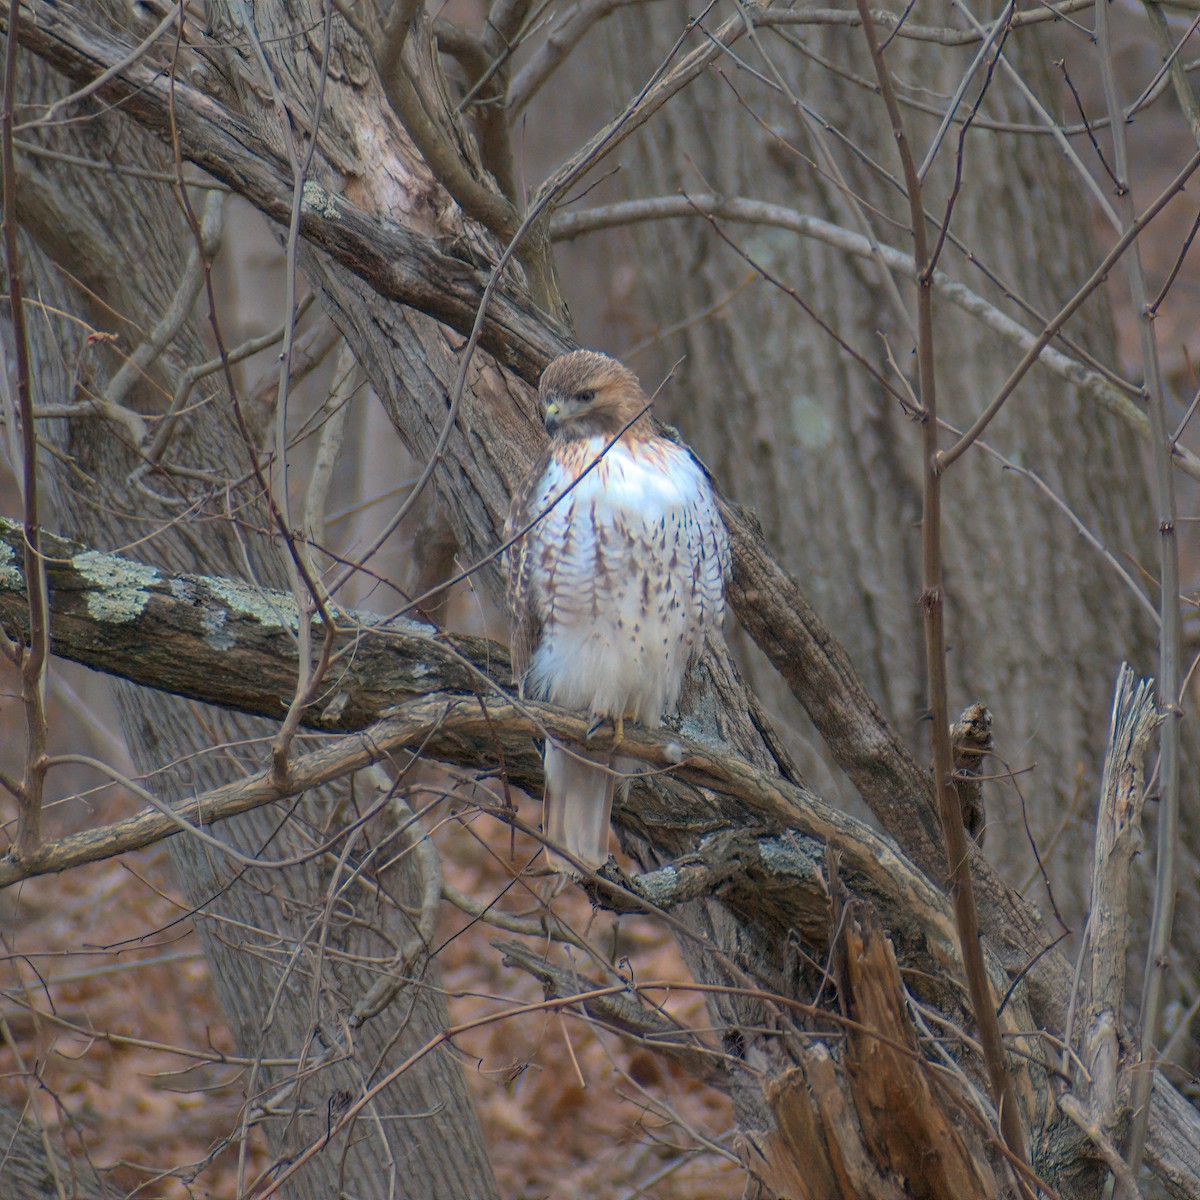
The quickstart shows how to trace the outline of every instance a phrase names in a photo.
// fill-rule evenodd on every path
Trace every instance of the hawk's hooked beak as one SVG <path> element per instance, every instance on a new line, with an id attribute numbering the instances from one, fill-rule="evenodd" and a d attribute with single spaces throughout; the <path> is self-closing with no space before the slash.
<path id="1" fill-rule="evenodd" d="M 544 418 L 544 424 L 546 429 L 549 434 L 553 435 L 556 431 L 560 423 L 561 406 L 559 402 L 552 400 L 546 404 Z"/>

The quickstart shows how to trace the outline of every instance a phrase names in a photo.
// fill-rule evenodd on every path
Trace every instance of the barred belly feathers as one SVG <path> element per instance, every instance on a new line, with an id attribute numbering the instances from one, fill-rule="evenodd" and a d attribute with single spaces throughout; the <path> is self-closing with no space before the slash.
<path id="1" fill-rule="evenodd" d="M 540 396 L 552 442 L 514 499 L 505 538 L 515 539 L 507 554 L 515 674 L 524 695 L 590 714 L 594 728 L 609 719 L 619 732 L 626 717 L 653 728 L 677 705 L 686 672 L 721 623 L 730 557 L 728 538 L 705 470 L 687 449 L 657 434 L 646 412 L 649 403 L 635 376 L 615 360 L 596 352 L 578 351 L 553 360 L 541 377 Z M 608 754 L 581 752 L 547 742 L 545 753 L 546 786 L 543 831 L 549 841 L 592 870 L 607 862 L 611 810 L 616 779 L 636 764 Z M 550 859 L 560 870 L 578 870 L 553 852 Z"/>

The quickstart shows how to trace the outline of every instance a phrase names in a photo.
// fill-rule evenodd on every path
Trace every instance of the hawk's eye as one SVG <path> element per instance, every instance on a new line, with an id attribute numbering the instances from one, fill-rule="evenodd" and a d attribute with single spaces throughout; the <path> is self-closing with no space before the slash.
<path id="1" fill-rule="evenodd" d="M 585 389 L 576 393 L 575 398 L 578 402 L 585 404 L 591 403 L 595 398 L 595 391 L 592 389 Z"/>

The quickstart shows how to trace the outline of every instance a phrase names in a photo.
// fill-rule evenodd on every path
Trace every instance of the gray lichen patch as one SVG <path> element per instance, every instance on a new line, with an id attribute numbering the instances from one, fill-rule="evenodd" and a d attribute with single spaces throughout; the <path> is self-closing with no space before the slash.
<path id="1" fill-rule="evenodd" d="M 202 582 L 207 584 L 215 581 L 197 579 L 190 577 L 171 578 L 169 585 L 172 597 L 181 603 L 199 608 L 199 619 L 206 644 L 216 650 L 222 651 L 232 649 L 237 643 L 236 635 L 228 626 L 228 610 L 203 599 L 204 590 L 199 586 Z"/>
<path id="2" fill-rule="evenodd" d="M 774 875 L 780 877 L 791 877 L 820 884 L 824 891 L 824 878 L 810 846 L 794 837 L 764 839 L 758 843 L 759 857 L 762 865 Z"/>
<path id="3" fill-rule="evenodd" d="M 206 643 L 216 650 L 230 650 L 236 645 L 236 636 L 226 627 L 227 615 L 226 611 L 215 606 L 205 606 L 201 609 L 200 620 Z"/>
<path id="4" fill-rule="evenodd" d="M 78 574 L 96 589 L 87 594 L 88 613 L 94 620 L 114 623 L 126 623 L 136 621 L 141 615 L 151 595 L 145 588 L 161 579 L 160 572 L 156 568 L 93 551 L 86 551 L 72 557 L 71 564 Z"/>
<path id="5" fill-rule="evenodd" d="M 639 881 L 639 890 L 643 897 L 652 904 L 659 907 L 667 906 L 675 901 L 675 894 L 679 879 L 679 872 L 677 868 L 669 864 L 659 870 L 644 874 Z"/>
<path id="6" fill-rule="evenodd" d="M 174 577 L 169 582 L 169 587 L 172 597 L 179 602 L 186 604 L 193 604 L 198 602 L 197 589 L 193 580 L 189 577 Z"/>
<path id="7" fill-rule="evenodd" d="M 220 599 L 234 613 L 257 620 L 263 626 L 289 629 L 296 632 L 299 627 L 299 614 L 294 598 L 286 593 L 256 589 L 234 581 L 212 577 L 205 581 L 213 595 Z"/>
<path id="8" fill-rule="evenodd" d="M 329 220 L 336 220 L 339 214 L 337 202 L 334 196 L 314 180 L 309 180 L 304 183 L 302 195 L 302 203 L 304 208 Z"/>
<path id="9" fill-rule="evenodd" d="M 347 617 L 359 625 L 399 632 L 416 636 L 429 637 L 437 634 L 437 627 L 428 622 L 403 614 L 384 615 L 356 609 L 353 613 L 346 613 Z M 335 610 L 339 613 L 344 610 Z"/>
<path id="10" fill-rule="evenodd" d="M 24 582 L 22 573 L 17 561 L 17 554 L 8 543 L 0 541 L 0 590 L 15 592 L 22 592 L 24 588 Z"/>

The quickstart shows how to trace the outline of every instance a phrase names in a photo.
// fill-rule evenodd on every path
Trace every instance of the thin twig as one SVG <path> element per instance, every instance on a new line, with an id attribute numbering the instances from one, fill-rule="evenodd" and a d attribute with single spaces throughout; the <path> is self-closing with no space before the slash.
<path id="1" fill-rule="evenodd" d="M 109 381 L 100 399 L 107 408 L 124 407 L 127 396 L 138 381 L 145 376 L 189 318 L 196 300 L 203 287 L 205 260 L 212 261 L 217 255 L 221 239 L 225 196 L 219 192 L 211 192 L 206 196 L 201 227 L 201 240 L 194 244 L 173 297 L 145 340 L 137 346 Z M 145 440 L 145 427 L 137 441 L 139 447 Z"/>
<path id="2" fill-rule="evenodd" d="M 323 419 L 317 452 L 310 471 L 304 502 L 303 527 L 311 544 L 321 545 L 325 542 L 326 508 L 334 470 L 343 446 L 351 401 L 359 386 L 360 374 L 356 360 L 347 343 L 342 339 L 333 366 L 333 383 L 320 409 Z"/>
<path id="3" fill-rule="evenodd" d="M 181 374 L 168 411 L 160 417 L 153 439 L 144 454 L 144 461 L 131 474 L 131 481 L 135 481 L 148 471 L 159 464 L 178 422 L 188 407 L 188 402 L 196 384 L 203 378 L 221 371 L 223 364 L 222 357 L 217 357 L 191 367 Z M 249 339 L 240 345 L 227 351 L 226 357 L 231 366 L 282 340 L 286 326 L 280 325 L 268 333 Z M 311 293 L 301 301 L 296 313 L 297 321 L 307 311 L 316 296 Z"/>
<path id="4" fill-rule="evenodd" d="M 647 0 L 584 0 L 560 14 L 555 13 L 550 30 L 537 48 L 512 80 L 506 101 L 509 113 L 514 117 L 523 109 L 569 55 L 575 47 L 597 23 L 616 9 Z"/>
<path id="5" fill-rule="evenodd" d="M 1188 252 L 1197 234 L 1200 230 L 1200 213 L 1198 213 L 1169 273 L 1167 278 L 1159 292 L 1148 308 L 1148 312 L 1152 315 L 1156 315 L 1158 310 L 1171 288 L 1181 269 Z"/>
<path id="6" fill-rule="evenodd" d="M 911 256 L 884 243 L 873 246 L 868 239 L 847 229 L 788 207 L 746 198 L 686 193 L 613 203 L 597 208 L 555 214 L 551 229 L 556 240 L 568 240 L 606 229 L 644 221 L 696 216 L 772 226 L 788 230 L 864 259 L 877 259 L 893 270 L 915 279 L 916 269 Z M 1042 366 L 1079 389 L 1148 440 L 1150 427 L 1145 414 L 1103 375 L 1048 345 L 1035 360 Z M 1023 351 L 1032 349 L 1036 336 L 978 294 L 939 270 L 934 273 L 932 281 L 935 292 Z M 1200 459 L 1182 447 L 1176 447 L 1175 464 L 1192 478 L 1200 479 Z"/>
<path id="7" fill-rule="evenodd" d="M 872 247 L 872 256 L 878 267 L 882 284 L 902 325 L 912 337 L 917 336 L 908 307 L 905 303 L 890 269 L 883 263 L 877 236 L 867 214 L 865 204 L 850 186 L 829 146 L 822 127 L 815 123 L 772 58 L 768 55 L 755 27 L 755 18 L 748 10 L 743 0 L 734 0 L 746 26 L 748 36 L 773 77 L 775 84 L 786 98 L 813 141 L 822 164 L 840 193 L 847 199 L 853 217 Z M 726 53 L 732 55 L 732 51 L 726 49 Z"/>
<path id="8" fill-rule="evenodd" d="M 1045 327 L 986 408 L 962 437 L 952 446 L 939 454 L 939 463 L 943 470 L 952 465 L 987 427 L 1055 335 L 1093 292 L 1103 284 L 1113 266 L 1136 241 L 1145 228 L 1183 187 L 1200 166 L 1199 149 L 1154 201 L 1124 227 L 1124 231 L 1087 281 Z"/>
<path id="9" fill-rule="evenodd" d="M 286 104 L 249 13 L 243 8 L 247 29 L 279 112 L 293 174 L 292 204 L 285 251 L 284 341 L 280 361 L 274 419 L 274 476 L 278 485 L 272 497 L 280 515 L 280 531 L 285 540 L 293 538 L 288 475 L 287 415 L 296 322 L 299 231 L 305 184 L 316 151 L 332 48 L 333 8 L 326 0 L 321 66 L 307 143 L 302 158 L 292 131 Z M 286 779 L 290 746 L 299 728 L 303 711 L 321 685 L 330 660 L 335 627 L 318 587 L 307 547 L 298 547 L 285 558 L 300 619 L 297 623 L 299 673 L 296 692 L 272 745 L 273 770 L 278 780 Z M 321 616 L 323 640 L 315 666 L 312 660 L 312 625 L 309 619 L 310 603 Z"/>
<path id="10" fill-rule="evenodd" d="M 105 84 L 121 75 L 127 68 L 142 59 L 153 45 L 181 17 L 182 5 L 168 4 L 166 14 L 155 28 L 136 46 L 83 87 L 55 101 L 43 116 L 15 128 L 14 132 L 21 132 L 55 123 L 63 110 L 90 97 L 103 88 Z M 13 0 L 12 7 L 14 14 L 19 5 L 19 0 Z"/>
<path id="11" fill-rule="evenodd" d="M 1200 101 L 1187 75 L 1187 69 L 1179 59 L 1183 47 L 1200 25 L 1200 16 L 1193 20 L 1181 38 L 1176 42 L 1160 5 L 1153 0 L 1143 0 L 1143 7 L 1158 49 L 1163 59 L 1162 65 L 1156 75 L 1157 80 L 1165 72 L 1174 91 L 1182 112 L 1187 120 L 1194 140 L 1200 145 Z M 1155 86 L 1153 79 L 1148 87 Z"/>
<path id="12" fill-rule="evenodd" d="M 966 119 L 962 124 L 958 134 L 953 184 L 945 206 L 936 243 L 931 253 L 927 273 L 932 276 L 940 259 L 943 248 L 950 233 L 952 215 L 960 193 L 965 153 L 966 136 L 992 83 L 996 66 L 1002 55 L 1011 25 L 1005 23 L 1003 34 L 989 64 L 979 94 Z M 936 144 L 927 153 L 925 163 L 932 167 Z M 924 169 L 918 175 L 924 181 Z M 984 52 L 991 46 L 987 42 Z"/>
<path id="13" fill-rule="evenodd" d="M 1058 67 L 1071 94 L 1084 129 L 1102 167 L 1116 189 L 1119 196 L 1121 193 L 1121 186 L 1096 137 L 1088 118 L 1080 95 L 1067 70 L 1065 57 L 1055 60 L 1054 65 Z"/>
<path id="14" fill-rule="evenodd" d="M 949 46 L 968 46 L 988 38 L 998 22 L 994 22 L 986 27 L 977 26 L 974 31 L 944 27 L 920 26 L 904 20 L 898 14 L 885 10 L 871 10 L 868 19 L 871 24 L 896 31 L 899 37 Z M 762 27 L 807 26 L 837 26 L 860 27 L 864 20 L 861 12 L 839 9 L 790 8 L 786 9 L 769 9 L 756 16 L 756 23 Z M 1068 0 L 1064 3 L 1016 14 L 1011 23 L 1014 29 L 1042 22 L 1064 20 L 1069 13 L 1083 11 L 1093 7 L 1095 0 Z"/>
<path id="15" fill-rule="evenodd" d="M 1144 974 L 1138 1046 L 1139 1060 L 1130 1088 L 1131 1121 L 1125 1148 L 1130 1178 L 1120 1186 L 1125 1200 L 1131 1200 L 1144 1153 L 1167 977 L 1176 895 L 1176 863 L 1179 839 L 1181 700 L 1180 694 L 1181 624 L 1176 509 L 1165 389 L 1139 245 L 1125 261 L 1133 309 L 1137 319 L 1148 410 L 1152 433 L 1151 490 L 1159 535 L 1159 559 L 1161 622 L 1159 630 L 1159 710 L 1164 714 L 1159 743 L 1159 797 L 1156 869 L 1152 922 Z M 1118 183 L 1118 205 L 1122 221 L 1131 229 L 1134 222 L 1124 124 L 1115 118 L 1120 111 L 1120 96 L 1113 63 L 1113 45 L 1108 6 L 1098 5 L 1096 15 L 1102 83 L 1112 125 L 1114 157 Z"/>
<path id="16" fill-rule="evenodd" d="M 1011 1154 L 1024 1165 L 1030 1161 L 1014 1083 L 1003 1044 L 983 956 L 968 845 L 958 794 L 954 784 L 947 683 L 944 620 L 945 595 L 941 543 L 941 466 L 939 462 L 932 290 L 932 269 L 920 180 L 888 68 L 879 45 L 866 0 L 857 0 L 866 40 L 902 164 L 908 196 L 917 275 L 919 399 L 923 410 L 922 427 L 924 470 L 922 529 L 923 589 L 921 600 L 924 621 L 934 783 L 945 843 L 950 890 L 966 982 L 1002 1136 Z M 1024 1192 L 1027 1186 L 1017 1173 L 1017 1184 Z"/>
<path id="17" fill-rule="evenodd" d="M 878 96 L 877 83 L 848 69 L 819 52 L 795 35 L 777 28 L 776 35 L 803 56 L 816 63 L 833 75 Z M 993 131 L 1040 137 L 1077 137 L 1087 132 L 1082 125 L 1061 125 L 1056 128 L 1049 128 L 1042 124 L 1004 120 L 978 115 L 973 122 L 977 127 Z M 1146 88 L 1130 106 L 1125 115 L 1130 118 L 1159 99 L 1167 89 L 1169 82 L 1165 75 Z M 913 96 L 898 94 L 896 99 L 905 107 L 940 119 L 944 114 L 944 107 Z M 1107 128 L 1108 122 L 1106 116 L 1092 123 L 1094 129 Z M 1020 22 L 1020 13 L 1009 24 L 1015 28 Z M 961 122 L 962 118 L 956 115 L 955 120 Z"/>
<path id="18" fill-rule="evenodd" d="M 1060 126 L 1033 91 L 1017 69 L 1007 58 L 1001 58 L 1001 66 L 1017 90 L 1050 130 L 1065 156 L 1074 167 L 1085 187 L 1091 194 L 1100 210 L 1115 230 L 1120 231 L 1121 223 L 1107 195 L 1077 153 Z M 984 31 L 984 27 L 967 6 L 966 0 L 952 0 L 953 5 L 981 35 Z"/>
<path id="19" fill-rule="evenodd" d="M 962 152 L 962 140 L 967 128 L 975 119 L 991 81 L 997 60 L 1002 52 L 1004 43 L 1012 27 L 1012 17 L 1016 0 L 1009 0 L 1000 14 L 992 24 L 975 57 L 965 73 L 947 107 L 941 123 L 918 169 L 918 176 L 923 182 L 954 119 L 971 81 L 999 38 L 999 43 L 987 72 L 985 81 L 967 119 L 963 122 L 959 140 L 959 156 Z M 944 221 L 943 228 L 949 223 Z"/>

